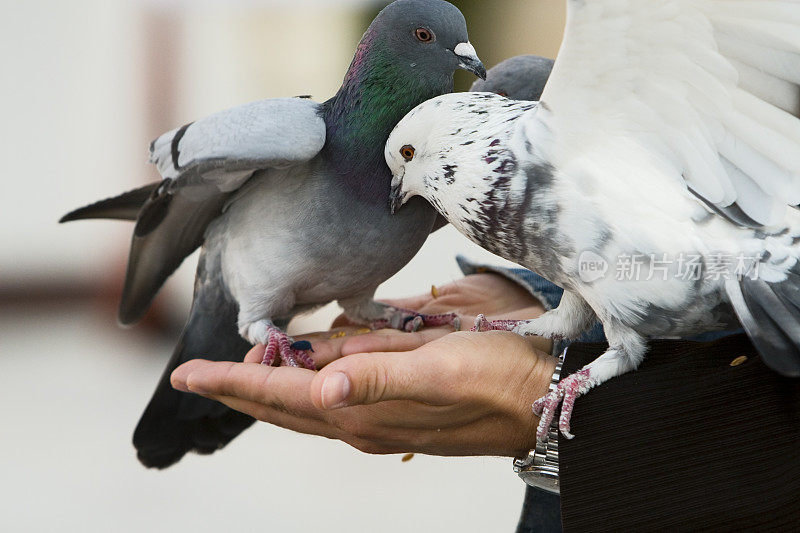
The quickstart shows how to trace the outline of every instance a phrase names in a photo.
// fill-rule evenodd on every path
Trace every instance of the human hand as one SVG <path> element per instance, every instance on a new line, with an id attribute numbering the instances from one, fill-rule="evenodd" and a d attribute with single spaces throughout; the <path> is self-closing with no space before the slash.
<path id="1" fill-rule="evenodd" d="M 384 331 L 361 336 L 316 340 L 314 356 L 322 370 L 317 373 L 308 370 L 288 367 L 268 367 L 258 364 L 263 347 L 254 348 L 243 363 L 192 361 L 176 369 L 172 376 L 173 386 L 179 390 L 201 394 L 269 423 L 300 432 L 341 440 L 365 452 L 381 454 L 412 452 L 448 456 L 479 455 L 522 456 L 535 445 L 537 420 L 530 405 L 547 391 L 556 360 L 534 347 L 535 341 L 507 332 L 467 333 L 433 329 L 414 333 Z"/>
<path id="2" fill-rule="evenodd" d="M 449 284 L 431 288 L 432 290 L 415 297 L 389 300 L 384 302 L 398 308 L 413 310 L 422 314 L 434 315 L 455 312 L 461 317 L 462 324 L 472 326 L 478 314 L 486 315 L 489 320 L 520 320 L 537 318 L 546 311 L 542 304 L 526 290 L 518 284 L 500 275 L 492 273 L 484 273 L 467 276 Z M 537 337 L 533 340 L 535 347 L 549 353 L 552 348 L 552 340 Z M 342 315 L 333 322 L 333 327 L 353 328 L 357 326 Z"/>

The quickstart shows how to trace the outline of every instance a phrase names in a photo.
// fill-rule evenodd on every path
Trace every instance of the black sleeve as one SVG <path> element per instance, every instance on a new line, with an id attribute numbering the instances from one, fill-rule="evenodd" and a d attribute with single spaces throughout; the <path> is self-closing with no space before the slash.
<path id="1" fill-rule="evenodd" d="M 711 343 L 680 341 L 655 341 L 639 370 L 606 382 L 576 401 L 572 422 L 573 440 L 559 438 L 562 522 L 565 531 L 598 531 L 687 530 L 742 531 L 754 529 L 800 531 L 800 380 L 784 378 L 765 367 L 745 335 L 739 335 Z M 570 346 L 562 375 L 567 376 L 598 356 L 605 348 L 599 345 L 577 344 Z M 732 367 L 732 361 L 746 356 L 744 363 Z"/>

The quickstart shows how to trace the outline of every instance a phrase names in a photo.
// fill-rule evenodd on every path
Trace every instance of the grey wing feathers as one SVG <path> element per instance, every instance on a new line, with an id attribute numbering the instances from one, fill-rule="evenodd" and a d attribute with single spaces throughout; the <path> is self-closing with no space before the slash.
<path id="1" fill-rule="evenodd" d="M 101 219 L 136 220 L 143 205 L 159 186 L 161 182 L 155 182 L 140 188 L 129 191 L 115 197 L 99 201 L 92 204 L 75 210 L 67 214 L 60 219 L 61 223 L 78 220 L 91 219 Z"/>
<path id="2" fill-rule="evenodd" d="M 215 181 L 222 190 L 228 191 L 238 188 L 254 170 L 278 167 L 308 160 L 317 155 L 325 143 L 326 129 L 320 105 L 313 101 L 295 98 L 282 98 L 254 102 L 215 114 L 167 133 L 155 140 L 151 146 L 151 162 L 155 164 L 164 178 L 177 178 L 187 173 Z"/>
<path id="3" fill-rule="evenodd" d="M 790 377 L 800 377 L 800 262 L 788 274 L 786 280 L 776 283 L 770 283 L 760 279 L 744 278 L 741 282 L 733 281 L 728 282 L 727 291 L 734 309 L 745 330 L 767 365 L 783 375 Z"/>
<path id="4" fill-rule="evenodd" d="M 186 189 L 176 188 L 171 180 L 164 180 L 158 190 L 147 201 L 141 210 L 134 231 L 123 292 L 119 312 L 119 321 L 123 324 L 132 324 L 139 320 L 147 310 L 152 300 L 166 279 L 173 273 L 186 257 L 192 253 L 202 244 L 206 228 L 220 213 L 230 194 L 221 194 L 212 186 L 207 186 L 206 194 L 187 194 Z"/>
<path id="5" fill-rule="evenodd" d="M 152 159 L 166 179 L 141 210 L 134 233 L 119 315 L 120 323 L 129 324 L 140 319 L 161 286 L 187 256 L 201 245 L 208 225 L 218 216 L 231 195 L 258 170 L 303 163 L 315 157 L 324 144 L 326 131 L 318 103 L 299 99 L 276 99 L 252 103 L 213 115 L 164 135 L 152 143 Z"/>

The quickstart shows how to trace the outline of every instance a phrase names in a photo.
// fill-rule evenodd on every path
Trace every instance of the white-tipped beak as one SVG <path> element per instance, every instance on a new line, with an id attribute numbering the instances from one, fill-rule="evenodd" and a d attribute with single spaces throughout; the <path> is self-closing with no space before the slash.
<path id="1" fill-rule="evenodd" d="M 460 61 L 460 67 L 473 73 L 477 76 L 484 80 L 486 79 L 486 69 L 480 60 L 474 47 L 470 42 L 464 42 L 457 45 L 453 51 Z"/>
<path id="2" fill-rule="evenodd" d="M 477 53 L 473 45 L 469 42 L 464 42 L 459 44 L 455 47 L 454 51 L 458 56 L 463 57 L 472 57 L 477 59 Z"/>

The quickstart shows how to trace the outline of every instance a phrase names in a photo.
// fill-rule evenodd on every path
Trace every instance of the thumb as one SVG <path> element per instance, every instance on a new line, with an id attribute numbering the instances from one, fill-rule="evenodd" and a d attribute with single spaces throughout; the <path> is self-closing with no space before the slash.
<path id="1" fill-rule="evenodd" d="M 375 353 L 350 355 L 326 366 L 315 377 L 310 387 L 312 403 L 318 408 L 329 410 L 358 405 L 368 405 L 390 400 L 411 400 L 431 402 L 436 391 L 425 384 L 431 381 L 425 378 L 433 373 L 430 366 L 432 362 L 430 358 L 421 358 L 413 352 L 404 353 Z M 424 368 L 419 359 L 428 360 Z"/>

